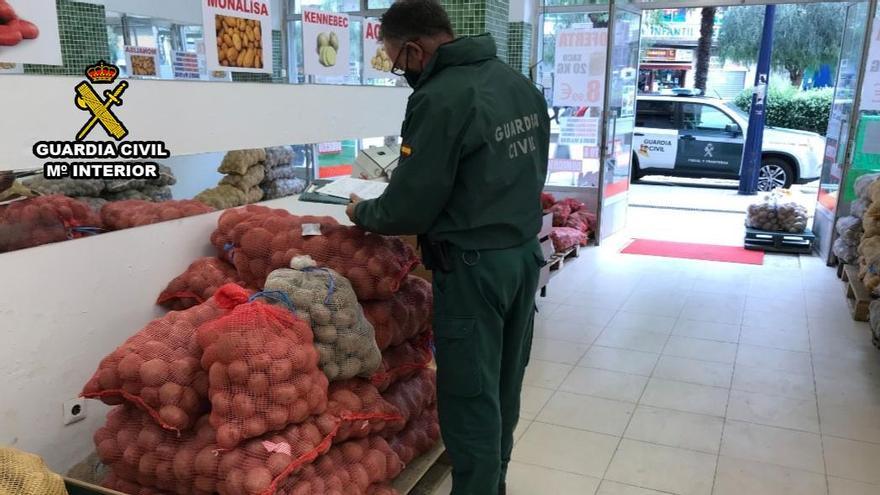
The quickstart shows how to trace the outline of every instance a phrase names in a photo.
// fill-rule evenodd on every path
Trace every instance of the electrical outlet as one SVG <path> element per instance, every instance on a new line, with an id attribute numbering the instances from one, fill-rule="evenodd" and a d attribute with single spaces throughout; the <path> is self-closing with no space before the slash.
<path id="1" fill-rule="evenodd" d="M 64 425 L 70 425 L 86 418 L 85 400 L 82 398 L 74 398 L 76 399 L 71 399 L 65 402 L 63 406 L 63 421 Z"/>

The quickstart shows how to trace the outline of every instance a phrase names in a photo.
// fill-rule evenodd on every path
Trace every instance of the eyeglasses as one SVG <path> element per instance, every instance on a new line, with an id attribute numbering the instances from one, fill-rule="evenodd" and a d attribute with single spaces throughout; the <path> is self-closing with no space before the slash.
<path id="1" fill-rule="evenodd" d="M 399 52 L 390 72 L 396 76 L 404 76 L 406 72 L 406 68 L 408 67 L 409 52 L 409 48 L 407 44 L 404 44 Z M 405 64 L 402 69 L 399 64 L 400 58 L 404 53 L 406 52 Z"/>

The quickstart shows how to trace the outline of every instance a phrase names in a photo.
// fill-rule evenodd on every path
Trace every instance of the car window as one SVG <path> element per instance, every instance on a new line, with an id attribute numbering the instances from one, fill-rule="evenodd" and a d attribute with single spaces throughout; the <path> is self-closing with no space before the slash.
<path id="1" fill-rule="evenodd" d="M 637 106 L 636 126 L 650 128 L 671 129 L 675 129 L 675 102 L 658 100 L 638 100 Z"/>
<path id="2" fill-rule="evenodd" d="M 724 112 L 712 106 L 698 103 L 682 103 L 681 107 L 682 129 L 687 130 L 720 131 L 725 131 L 729 125 L 736 125 L 736 122 Z"/>

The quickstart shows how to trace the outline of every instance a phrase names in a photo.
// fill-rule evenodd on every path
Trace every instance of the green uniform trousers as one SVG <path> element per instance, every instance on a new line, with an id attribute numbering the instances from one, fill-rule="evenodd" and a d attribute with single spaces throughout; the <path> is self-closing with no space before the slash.
<path id="1" fill-rule="evenodd" d="M 453 248 L 451 254 L 453 271 L 449 273 L 434 272 L 435 335 L 439 416 L 442 436 L 453 465 L 453 495 L 498 495 L 500 485 L 504 483 L 513 445 L 513 434 L 519 418 L 522 381 L 530 353 L 534 323 L 535 297 L 542 258 L 540 246 L 536 240 L 511 249 L 462 252 Z"/>

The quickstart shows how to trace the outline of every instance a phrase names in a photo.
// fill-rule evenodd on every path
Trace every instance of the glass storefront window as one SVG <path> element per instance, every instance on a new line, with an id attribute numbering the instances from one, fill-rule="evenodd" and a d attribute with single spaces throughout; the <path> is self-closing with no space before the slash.
<path id="1" fill-rule="evenodd" d="M 353 166 L 358 153 L 359 148 L 357 140 L 347 140 L 339 142 L 321 143 L 317 145 L 317 178 L 324 179 L 347 176 L 351 176 L 353 170 Z"/>
<path id="2" fill-rule="evenodd" d="M 368 9 L 386 9 L 390 7 L 394 2 L 394 0 L 368 0 Z"/>
<path id="3" fill-rule="evenodd" d="M 289 0 L 290 11 L 300 15 L 303 8 L 320 10 L 328 12 L 356 12 L 360 10 L 360 0 Z"/>

